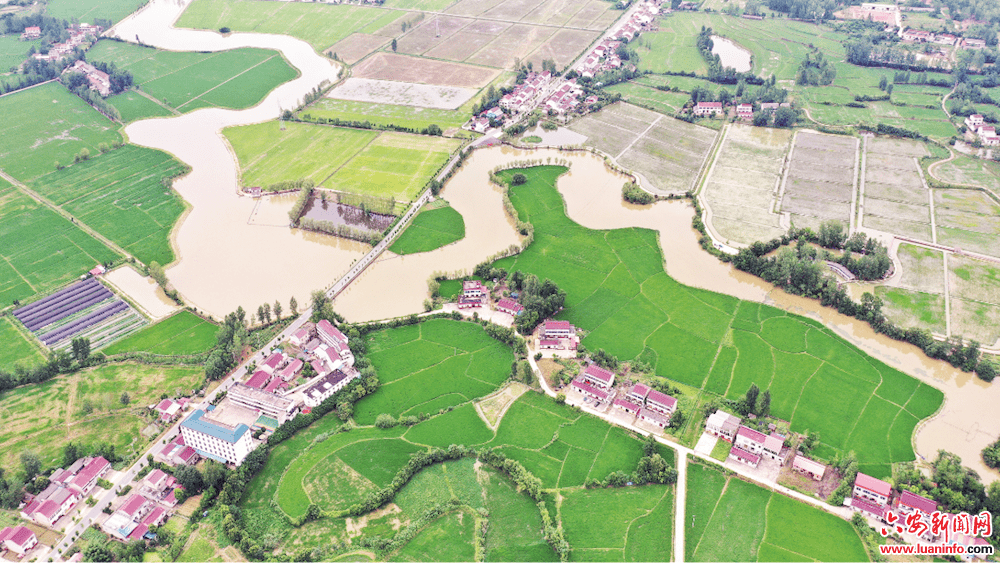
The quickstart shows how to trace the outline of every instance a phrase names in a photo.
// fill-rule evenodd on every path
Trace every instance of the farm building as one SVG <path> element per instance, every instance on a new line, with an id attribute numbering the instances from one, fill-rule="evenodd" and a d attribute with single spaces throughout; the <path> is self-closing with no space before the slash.
<path id="1" fill-rule="evenodd" d="M 467 281 L 463 281 L 462 293 L 463 297 L 470 298 L 481 298 L 487 293 L 486 289 L 480 280 L 469 280 Z"/>
<path id="2" fill-rule="evenodd" d="M 548 339 L 541 339 L 538 346 L 542 349 L 556 349 L 560 348 L 560 344 L 558 340 Z"/>
<path id="3" fill-rule="evenodd" d="M 611 388 L 614 384 L 615 377 L 614 373 L 599 366 L 595 365 L 589 365 L 583 372 L 583 379 L 592 384 L 606 390 Z"/>
<path id="4" fill-rule="evenodd" d="M 751 120 L 753 117 L 753 104 L 739 104 L 736 109 L 737 116 L 741 119 L 747 120 Z"/>
<path id="5" fill-rule="evenodd" d="M 699 116 L 718 115 L 722 115 L 723 107 L 721 102 L 698 102 L 693 110 L 695 115 Z"/>
<path id="6" fill-rule="evenodd" d="M 344 387 L 358 375 L 358 372 L 351 370 L 347 373 L 340 370 L 334 370 L 313 384 L 303 392 L 305 404 L 310 407 L 316 407 L 324 400 L 333 395 Z"/>
<path id="7" fill-rule="evenodd" d="M 793 469 L 809 476 L 816 481 L 822 480 L 826 470 L 826 466 L 823 464 L 807 458 L 801 455 L 796 455 L 793 461 Z"/>
<path id="8" fill-rule="evenodd" d="M 641 420 L 651 423 L 661 428 L 665 428 L 669 423 L 670 417 L 666 415 L 644 408 L 640 408 L 638 416 Z"/>
<path id="9" fill-rule="evenodd" d="M 775 460 L 781 460 L 781 453 L 783 446 L 784 438 L 777 434 L 773 433 L 766 437 L 763 447 L 763 455 L 767 456 Z"/>
<path id="10" fill-rule="evenodd" d="M 102 457 L 88 458 L 80 458 L 67 469 L 57 469 L 50 477 L 50 482 L 60 487 L 65 487 L 81 497 L 88 495 L 96 484 L 97 480 L 105 475 L 110 470 L 111 464 Z"/>
<path id="11" fill-rule="evenodd" d="M 28 40 L 39 39 L 41 36 L 41 30 L 39 26 L 28 26 L 30 27 L 25 27 L 25 29 L 21 36 L 21 40 Z"/>
<path id="12" fill-rule="evenodd" d="M 279 352 L 275 352 L 266 358 L 258 368 L 260 370 L 265 372 L 270 375 L 272 375 L 278 367 L 282 365 L 285 359 L 284 355 Z"/>
<path id="13" fill-rule="evenodd" d="M 90 89 L 97 91 L 103 97 L 109 96 L 111 92 L 111 88 L 109 75 L 90 64 L 82 60 L 78 60 L 72 65 L 66 68 L 62 73 L 81 73 L 86 77 L 90 85 Z"/>
<path id="14" fill-rule="evenodd" d="M 269 373 L 262 370 L 257 370 L 245 383 L 245 385 L 250 388 L 257 389 L 262 389 L 272 377 Z"/>
<path id="15" fill-rule="evenodd" d="M 256 419 L 256 414 L 244 407 L 230 408 L 223 409 L 221 405 L 209 413 L 200 409 L 196 410 L 181 423 L 181 433 L 185 441 L 201 456 L 225 463 L 231 463 L 238 466 L 255 447 L 251 434 L 249 425 Z M 241 410 L 247 411 L 251 415 L 242 417 Z"/>
<path id="16" fill-rule="evenodd" d="M 169 515 L 164 507 L 156 507 L 143 519 L 142 524 L 149 526 L 161 526 L 166 520 Z"/>
<path id="17" fill-rule="evenodd" d="M 709 417 L 706 423 L 706 431 L 727 441 L 733 441 L 740 426 L 741 419 L 723 411 L 718 410 Z"/>
<path id="18" fill-rule="evenodd" d="M 608 393 L 592 385 L 582 378 L 578 378 L 573 380 L 571 387 L 582 394 L 596 399 L 600 401 L 608 400 Z"/>
<path id="19" fill-rule="evenodd" d="M 482 307 L 482 299 L 478 298 L 460 297 L 458 304 L 458 308 L 461 309 L 478 308 Z"/>
<path id="20" fill-rule="evenodd" d="M 734 446 L 758 455 L 762 453 L 764 445 L 766 439 L 766 435 L 749 427 L 741 425 L 738 429 L 735 437 Z"/>
<path id="21" fill-rule="evenodd" d="M 159 415 L 159 420 L 166 423 L 174 420 L 180 415 L 183 405 L 179 402 L 169 399 L 165 399 L 155 406 L 154 409 Z"/>
<path id="22" fill-rule="evenodd" d="M 51 527 L 62 517 L 70 511 L 81 498 L 79 494 L 71 489 L 51 483 L 48 487 L 27 503 L 20 511 L 21 516 L 44 526 Z"/>
<path id="23" fill-rule="evenodd" d="M 636 415 L 640 409 L 640 406 L 627 400 L 623 398 L 619 398 L 614 400 L 613 404 L 617 408 L 624 411 L 629 414 Z"/>
<path id="24" fill-rule="evenodd" d="M 949 46 L 954 46 L 958 38 L 954 35 L 941 33 L 936 35 L 933 41 L 934 43 Z"/>
<path id="25" fill-rule="evenodd" d="M 891 495 L 891 485 L 886 482 L 859 472 L 856 478 L 852 495 L 884 506 L 888 503 Z"/>
<path id="26" fill-rule="evenodd" d="M 650 391 L 649 387 L 640 383 L 638 383 L 632 387 L 628 394 L 629 399 L 641 404 L 645 404 L 647 396 Z"/>
<path id="27" fill-rule="evenodd" d="M 180 435 L 157 451 L 154 457 L 159 461 L 176 466 L 195 464 L 199 459 L 199 457 L 193 448 L 186 445 L 182 436 Z"/>
<path id="28" fill-rule="evenodd" d="M 348 338 L 328 321 L 324 319 L 317 323 L 317 333 L 321 341 L 335 350 L 343 361 L 349 366 L 353 366 L 354 362 L 354 357 L 348 345 Z"/>
<path id="29" fill-rule="evenodd" d="M 496 303 L 497 310 L 515 316 L 520 315 L 525 309 L 520 303 L 508 298 L 502 298 Z"/>
<path id="30" fill-rule="evenodd" d="M 968 49 L 982 49 L 986 47 L 985 41 L 981 39 L 971 38 L 964 38 L 962 41 L 962 47 Z"/>
<path id="31" fill-rule="evenodd" d="M 902 32 L 901 36 L 904 41 L 921 42 L 933 42 L 935 37 L 933 33 L 923 30 L 919 30 L 910 28 Z"/>
<path id="32" fill-rule="evenodd" d="M 845 500 L 845 504 L 849 503 L 849 506 L 856 511 L 864 513 L 876 519 L 876 520 L 884 522 L 887 511 L 885 506 L 864 499 L 862 498 L 854 497 Z"/>
<path id="33" fill-rule="evenodd" d="M 301 371 L 305 363 L 300 359 L 296 358 L 279 371 L 277 375 L 278 377 L 287 382 L 295 378 Z"/>
<path id="34" fill-rule="evenodd" d="M 919 512 L 928 518 L 937 510 L 937 502 L 909 491 L 903 491 L 897 500 L 896 507 L 899 511 L 905 514 L 910 514 L 914 512 Z"/>
<path id="35" fill-rule="evenodd" d="M 759 456 L 734 445 L 731 449 L 729 455 L 729 459 L 748 465 L 755 468 L 758 466 L 760 460 Z"/>
<path id="36" fill-rule="evenodd" d="M 289 339 L 290 343 L 296 346 L 302 346 L 309 341 L 309 331 L 305 328 L 299 328 Z"/>
<path id="37" fill-rule="evenodd" d="M 676 408 L 677 403 L 677 399 L 656 390 L 651 389 L 647 394 L 645 405 L 651 410 L 663 413 L 670 416 Z"/>
<path id="38" fill-rule="evenodd" d="M 17 526 L 13 527 L 6 527 L 0 530 L 0 547 L 4 547 L 22 557 L 39 543 L 35 534 L 31 530 L 24 526 Z"/>
<path id="39" fill-rule="evenodd" d="M 231 387 L 227 395 L 226 399 L 235 404 L 247 408 L 275 419 L 282 423 L 295 416 L 297 405 L 293 400 L 275 395 L 249 386 L 237 383 Z"/>
<path id="40" fill-rule="evenodd" d="M 556 338 L 568 338 L 576 335 L 575 327 L 567 321 L 548 320 L 543 323 L 542 334 L 544 337 L 549 339 Z"/>

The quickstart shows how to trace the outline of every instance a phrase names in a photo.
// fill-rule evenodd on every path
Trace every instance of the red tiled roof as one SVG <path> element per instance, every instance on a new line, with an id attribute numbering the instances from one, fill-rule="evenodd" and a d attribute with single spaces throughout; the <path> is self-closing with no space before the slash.
<path id="1" fill-rule="evenodd" d="M 247 387 L 258 389 L 262 388 L 271 376 L 267 372 L 261 371 L 256 371 L 253 375 L 246 383 Z"/>
<path id="2" fill-rule="evenodd" d="M 263 390 L 267 393 L 273 393 L 277 388 L 285 383 L 282 378 L 278 377 L 274 377 L 271 381 Z"/>
<path id="3" fill-rule="evenodd" d="M 549 339 L 544 339 L 540 340 L 540 346 L 557 346 L 559 342 L 557 341 L 559 340 Z"/>
<path id="4" fill-rule="evenodd" d="M 737 433 L 737 436 L 741 436 L 751 440 L 757 443 L 763 444 L 765 442 L 766 436 L 762 433 L 750 428 L 741 425 Z"/>
<path id="5" fill-rule="evenodd" d="M 622 398 L 618 398 L 614 400 L 614 405 L 625 409 L 633 412 L 637 412 L 640 407 L 636 404 Z"/>
<path id="6" fill-rule="evenodd" d="M 937 510 L 937 503 L 934 501 L 925 497 L 913 493 L 909 491 L 903 491 L 899 499 L 899 504 L 917 509 L 927 514 L 931 514 Z"/>
<path id="7" fill-rule="evenodd" d="M 730 449 L 730 455 L 739 459 L 755 464 L 759 463 L 760 457 L 757 455 L 744 450 L 741 448 L 735 446 Z"/>
<path id="8" fill-rule="evenodd" d="M 165 480 L 166 473 L 159 469 L 155 469 L 147 475 L 145 481 L 153 486 L 157 486 L 158 485 Z"/>
<path id="9" fill-rule="evenodd" d="M 48 519 L 52 519 L 58 511 L 61 506 L 55 502 L 51 500 L 47 500 L 41 504 L 41 506 L 34 512 L 40 513 Z"/>
<path id="10" fill-rule="evenodd" d="M 129 534 L 128 538 L 132 540 L 136 540 L 141 539 L 148 532 L 149 528 L 146 524 L 140 524 Z"/>
<path id="11" fill-rule="evenodd" d="M 523 311 L 524 307 L 519 303 L 511 299 L 507 298 L 502 298 L 497 302 L 497 307 L 501 309 L 508 309 L 516 311 Z"/>
<path id="12" fill-rule="evenodd" d="M 585 376 L 593 377 L 606 383 L 610 383 L 614 377 L 614 373 L 599 366 L 591 365 L 586 368 L 584 372 Z"/>
<path id="13" fill-rule="evenodd" d="M 607 398 L 607 393 L 599 389 L 580 379 L 577 379 L 572 382 L 572 385 L 582 392 L 584 392 L 593 395 L 602 400 Z"/>
<path id="14" fill-rule="evenodd" d="M 177 455 L 182 461 L 186 462 L 196 453 L 194 449 L 190 447 L 186 447 Z"/>
<path id="15" fill-rule="evenodd" d="M 859 472 L 855 482 L 855 486 L 859 486 L 865 489 L 887 497 L 891 496 L 891 485 L 886 482 Z"/>
<path id="16" fill-rule="evenodd" d="M 284 357 L 281 353 L 274 353 L 264 360 L 263 365 L 266 365 L 272 368 L 275 368 L 283 361 Z"/>
<path id="17" fill-rule="evenodd" d="M 162 507 L 155 507 L 144 519 L 142 523 L 148 525 L 152 524 L 158 521 L 159 519 L 167 510 Z"/>
<path id="18" fill-rule="evenodd" d="M 867 512 L 879 518 L 883 518 L 885 514 L 886 508 L 871 502 L 854 496 L 851 501 L 851 505 L 865 512 Z"/>
<path id="19" fill-rule="evenodd" d="M 327 320 L 323 319 L 316 325 L 319 333 L 325 334 L 335 340 L 347 343 L 347 337 Z"/>
<path id="20" fill-rule="evenodd" d="M 673 397 L 653 389 L 650 389 L 646 398 L 647 402 L 651 402 L 656 403 L 665 407 L 671 409 L 676 405 L 677 399 Z"/>
<path id="21" fill-rule="evenodd" d="M 669 421 L 669 417 L 661 413 L 647 409 L 643 408 L 639 412 L 640 418 L 652 419 L 659 422 L 665 426 Z"/>
<path id="22" fill-rule="evenodd" d="M 645 397 L 649 394 L 650 388 L 644 384 L 638 383 L 631 388 L 631 393 L 639 395 Z"/>
<path id="23" fill-rule="evenodd" d="M 1 532 L 0 534 L 0 541 L 10 541 L 19 546 L 23 547 L 34 537 L 34 533 L 28 528 L 24 526 L 16 526 L 12 528 L 5 528 L 4 532 L 10 531 L 5 538 Z"/>
<path id="24" fill-rule="evenodd" d="M 169 399 L 163 399 L 155 408 L 155 410 L 160 411 L 166 411 L 173 405 L 173 401 Z"/>
<path id="25" fill-rule="evenodd" d="M 544 323 L 544 331 L 553 330 L 567 330 L 572 329 L 572 325 L 569 321 L 549 320 Z"/>
<path id="26" fill-rule="evenodd" d="M 302 368 L 304 364 L 302 360 L 296 358 L 290 363 L 281 370 L 278 375 L 283 379 L 289 379 L 298 373 Z"/>
<path id="27" fill-rule="evenodd" d="M 302 328 L 293 333 L 293 338 L 301 341 L 305 341 L 309 334 L 307 330 Z"/>
<path id="28" fill-rule="evenodd" d="M 702 108 L 721 108 L 723 103 L 719 102 L 698 102 L 697 107 Z"/>
<path id="29" fill-rule="evenodd" d="M 145 498 L 137 494 L 132 494 L 126 502 L 118 510 L 132 517 L 134 517 L 138 511 L 146 502 Z"/>

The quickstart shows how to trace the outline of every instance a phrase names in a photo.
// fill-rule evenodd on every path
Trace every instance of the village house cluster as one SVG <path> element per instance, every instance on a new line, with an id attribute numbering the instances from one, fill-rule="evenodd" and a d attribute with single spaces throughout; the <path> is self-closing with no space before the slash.
<path id="1" fill-rule="evenodd" d="M 995 126 L 985 124 L 983 115 L 977 114 L 973 114 L 965 119 L 965 123 L 969 131 L 980 140 L 983 146 L 996 146 L 1000 145 L 1000 136 L 997 134 Z"/>
<path id="2" fill-rule="evenodd" d="M 985 41 L 975 38 L 960 38 L 952 34 L 944 33 L 939 33 L 911 28 L 900 31 L 900 37 L 905 41 L 915 43 L 929 43 L 947 46 L 955 46 L 965 49 L 983 49 L 986 45 Z"/>
<path id="3" fill-rule="evenodd" d="M 457 297 L 457 306 L 459 310 L 484 309 L 492 308 L 497 311 L 516 317 L 525 311 L 524 306 L 517 302 L 514 297 L 502 297 L 494 301 L 491 296 L 489 288 L 479 280 L 467 280 L 462 282 L 462 290 Z"/>
<path id="4" fill-rule="evenodd" d="M 759 465 L 762 458 L 769 458 L 783 464 L 790 450 L 783 445 L 785 437 L 772 431 L 769 435 L 741 424 L 742 419 L 724 411 L 718 410 L 707 419 L 706 426 L 706 432 L 733 444 L 729 454 L 729 459 L 755 468 Z M 816 470 L 821 478 L 824 471 Z"/>
<path id="5" fill-rule="evenodd" d="M 726 116 L 726 109 L 722 102 L 714 102 L 698 102 L 690 109 L 694 116 L 701 117 Z M 747 103 L 740 103 L 735 106 L 735 117 L 744 121 L 752 121 L 755 113 L 753 104 Z M 765 102 L 760 104 L 760 112 L 773 112 L 782 107 L 791 107 L 790 103 Z"/>
<path id="6" fill-rule="evenodd" d="M 157 458 L 169 463 L 190 463 L 194 455 L 238 466 L 261 442 L 258 437 L 267 432 L 272 432 L 301 411 L 307 412 L 343 388 L 361 374 L 353 367 L 355 359 L 348 345 L 348 337 L 326 320 L 308 324 L 291 335 L 288 349 L 274 351 L 263 360 L 245 382 L 233 384 L 219 403 L 198 408 L 181 423 L 181 435 L 161 450 Z M 296 382 L 308 362 L 315 374 L 307 381 Z"/>
<path id="7" fill-rule="evenodd" d="M 81 458 L 65 469 L 57 469 L 49 478 L 49 485 L 37 495 L 26 495 L 20 508 L 21 516 L 42 526 L 56 528 L 59 521 L 83 499 L 87 498 L 96 488 L 98 480 L 104 477 L 111 470 L 111 465 L 104 457 Z"/>
<path id="8" fill-rule="evenodd" d="M 578 348 L 580 341 L 576 328 L 569 321 L 551 320 L 547 320 L 540 325 L 538 332 L 538 339 L 539 349 L 544 350 L 567 350 L 574 351 Z"/>
<path id="9" fill-rule="evenodd" d="M 164 524 L 171 514 L 171 510 L 177 506 L 178 501 L 175 495 L 179 485 L 174 477 L 159 469 L 152 469 L 138 485 L 138 492 L 131 493 L 117 509 L 102 524 L 102 529 L 114 539 L 122 541 L 153 539 L 150 528 Z"/>
<path id="10" fill-rule="evenodd" d="M 32 56 L 36 59 L 47 61 L 58 61 L 73 53 L 76 48 L 83 46 L 84 43 L 95 40 L 102 33 L 102 27 L 95 25 L 91 25 L 84 23 L 69 26 L 70 38 L 65 42 L 52 45 L 46 54 L 37 53 Z M 33 28 L 26 28 L 25 34 L 28 30 Z"/>
<path id="11" fill-rule="evenodd" d="M 87 79 L 91 89 L 96 91 L 103 97 L 108 97 L 111 93 L 111 85 L 109 75 L 90 64 L 82 60 L 78 60 L 74 64 L 67 67 L 62 74 L 65 75 L 71 73 L 82 73 Z"/>
<path id="12" fill-rule="evenodd" d="M 595 408 L 607 403 L 613 405 L 616 413 L 626 418 L 629 423 L 639 420 L 662 429 L 668 426 L 671 418 L 677 407 L 677 399 L 641 383 L 615 387 L 616 373 L 595 364 L 587 366 L 570 384 L 570 389 L 584 398 L 584 403 L 588 403 L 593 399 Z"/>
<path id="13" fill-rule="evenodd" d="M 986 517 L 964 514 L 948 514 L 939 512 L 937 503 L 933 500 L 906 490 L 894 492 L 890 483 L 859 472 L 855 480 L 851 497 L 844 500 L 844 504 L 882 524 L 888 524 L 887 533 L 909 533 L 928 543 L 944 545 L 978 546 L 989 544 L 983 536 L 992 531 L 992 523 L 987 513 Z M 976 557 L 985 558 L 980 553 Z"/>

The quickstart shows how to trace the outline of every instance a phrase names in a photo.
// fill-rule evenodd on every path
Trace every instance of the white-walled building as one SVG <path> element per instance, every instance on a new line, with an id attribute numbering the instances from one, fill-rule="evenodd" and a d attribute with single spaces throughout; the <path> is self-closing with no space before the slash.
<path id="1" fill-rule="evenodd" d="M 314 383 L 303 392 L 304 400 L 305 405 L 311 408 L 317 406 L 325 400 L 345 387 L 351 381 L 360 374 L 352 369 L 347 373 L 338 369 L 329 373 Z"/>
<path id="2" fill-rule="evenodd" d="M 254 444 L 249 426 L 243 422 L 235 424 L 228 424 L 219 420 L 213 420 L 206 411 L 198 409 L 181 423 L 181 432 L 187 445 L 194 448 L 199 455 L 225 463 L 240 465 L 245 458 L 254 448 Z"/>

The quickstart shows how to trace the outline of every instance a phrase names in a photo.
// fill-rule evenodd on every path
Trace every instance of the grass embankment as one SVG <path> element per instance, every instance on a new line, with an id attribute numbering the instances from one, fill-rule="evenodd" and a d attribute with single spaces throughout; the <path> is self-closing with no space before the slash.
<path id="1" fill-rule="evenodd" d="M 430 251 L 462 239 L 465 235 L 465 224 L 461 214 L 447 204 L 428 209 L 426 208 L 419 213 L 412 223 L 388 250 L 399 254 L 409 254 Z"/>

